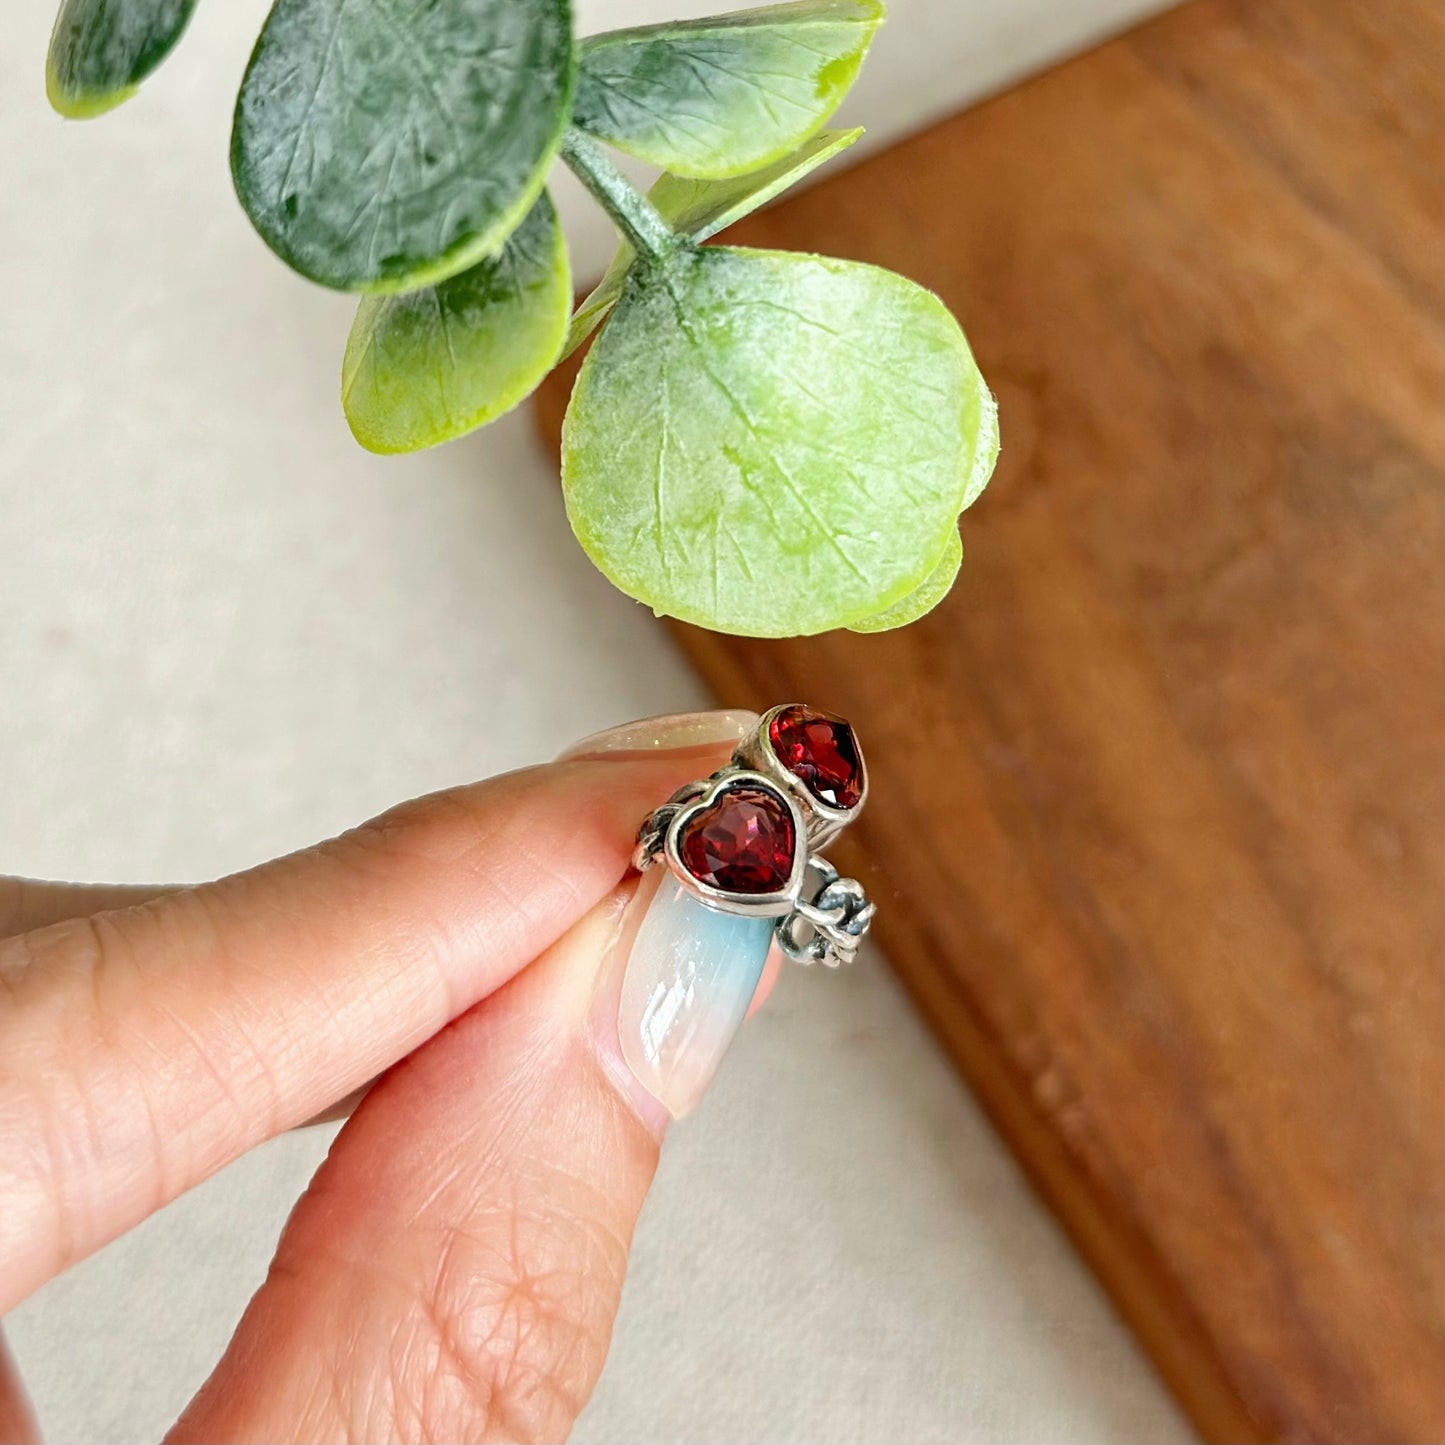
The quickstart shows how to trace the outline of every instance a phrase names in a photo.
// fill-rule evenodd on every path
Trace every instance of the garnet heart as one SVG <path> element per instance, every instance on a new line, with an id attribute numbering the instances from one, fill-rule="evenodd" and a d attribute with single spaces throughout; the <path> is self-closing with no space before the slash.
<path id="1" fill-rule="evenodd" d="M 789 887 L 794 875 L 797 835 L 792 807 L 760 780 L 729 785 L 683 819 L 677 835 L 677 854 L 688 873 L 705 885 L 729 893 L 744 895 L 780 894 Z"/>
<path id="2" fill-rule="evenodd" d="M 858 806 L 864 787 L 864 768 L 853 730 L 844 719 L 801 705 L 791 705 L 777 710 L 768 726 L 769 742 L 778 761 L 802 783 L 813 797 L 828 807 L 846 811 Z"/>

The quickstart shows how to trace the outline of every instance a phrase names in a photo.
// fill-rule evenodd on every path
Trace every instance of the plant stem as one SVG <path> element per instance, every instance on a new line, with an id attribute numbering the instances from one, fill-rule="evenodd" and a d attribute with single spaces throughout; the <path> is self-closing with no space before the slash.
<path id="1" fill-rule="evenodd" d="M 685 244 L 652 205 L 608 158 L 592 139 L 574 127 L 568 127 L 561 145 L 561 157 L 639 254 L 653 261 L 661 261 Z"/>

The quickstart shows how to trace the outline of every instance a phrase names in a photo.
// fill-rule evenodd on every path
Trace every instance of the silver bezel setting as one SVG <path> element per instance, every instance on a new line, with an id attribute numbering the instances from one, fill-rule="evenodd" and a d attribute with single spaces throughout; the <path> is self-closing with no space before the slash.
<path id="1" fill-rule="evenodd" d="M 850 809 L 840 809 L 819 801 L 777 756 L 772 747 L 769 727 L 778 714 L 799 704 L 784 704 L 767 710 L 751 733 L 738 743 L 731 762 L 707 778 L 686 783 L 644 819 L 638 831 L 632 864 L 642 872 L 661 862 L 701 905 L 718 912 L 775 919 L 772 932 L 778 948 L 795 962 L 835 967 L 853 961 L 876 911 L 858 880 L 844 877 L 817 851 L 859 815 L 867 798 L 868 776 L 860 745 L 853 734 L 860 772 L 860 800 Z M 765 793 L 785 807 L 795 831 L 791 873 L 784 886 L 767 894 L 737 893 L 710 885 L 687 870 L 679 847 L 689 822 L 729 791 L 746 788 Z"/>
<path id="2" fill-rule="evenodd" d="M 744 916 L 781 917 L 794 911 L 808 864 L 808 842 L 805 818 L 794 796 L 771 777 L 759 771 L 731 767 L 711 777 L 699 791 L 680 800 L 662 838 L 661 855 L 671 871 L 708 908 Z M 765 894 L 737 893 L 708 884 L 687 869 L 680 855 L 681 836 L 691 820 L 714 805 L 725 793 L 745 788 L 763 792 L 777 799 L 788 812 L 795 832 L 790 877 L 783 888 Z"/>
<path id="3" fill-rule="evenodd" d="M 809 849 L 824 848 L 849 824 L 856 820 L 866 804 L 869 784 L 868 771 L 862 748 L 855 731 L 848 724 L 857 755 L 861 783 L 859 801 L 851 808 L 837 808 L 818 799 L 800 778 L 783 763 L 774 750 L 770 734 L 772 720 L 785 711 L 805 704 L 790 703 L 774 706 L 765 712 L 754 729 L 737 745 L 733 758 L 739 766 L 764 776 L 798 802 L 806 824 L 806 835 Z"/>

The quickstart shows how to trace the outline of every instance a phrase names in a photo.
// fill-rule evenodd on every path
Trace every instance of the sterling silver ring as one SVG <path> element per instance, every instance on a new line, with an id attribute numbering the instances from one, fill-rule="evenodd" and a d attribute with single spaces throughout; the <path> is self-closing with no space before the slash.
<path id="1" fill-rule="evenodd" d="M 737 747 L 729 764 L 708 777 L 685 785 L 643 820 L 633 861 L 640 871 L 663 862 L 700 902 L 716 911 L 777 918 L 773 933 L 781 950 L 795 961 L 835 966 L 852 961 L 876 911 L 858 881 L 843 877 L 818 851 L 859 815 L 867 795 L 867 771 L 853 730 L 845 720 L 798 703 L 771 708 Z"/>

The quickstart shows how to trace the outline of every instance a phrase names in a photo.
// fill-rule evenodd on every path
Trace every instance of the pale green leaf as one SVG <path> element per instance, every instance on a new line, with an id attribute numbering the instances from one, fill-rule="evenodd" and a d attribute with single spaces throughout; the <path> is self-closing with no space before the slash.
<path id="1" fill-rule="evenodd" d="M 616 309 L 581 369 L 563 431 L 563 483 L 569 518 L 585 551 L 616 586 L 660 612 L 716 629 L 763 637 L 809 634 L 870 619 L 914 593 L 935 567 L 965 499 L 987 478 L 997 447 L 994 405 L 956 323 L 937 297 L 894 273 L 857 263 L 794 254 L 715 247 L 683 251 L 661 264 L 632 270 Z"/>
<path id="2" fill-rule="evenodd" d="M 343 364 L 342 402 L 354 436 L 372 452 L 391 453 L 419 450 L 458 437 L 500 416 L 530 393 L 555 363 L 564 336 L 572 293 L 566 246 L 551 200 L 544 193 L 498 254 L 434 286 L 395 296 L 363 298 L 353 325 Z"/>
<path id="3" fill-rule="evenodd" d="M 232 141 L 232 167 L 238 195 L 263 239 L 295 270 L 323 284 L 345 290 L 393 293 L 441 280 L 496 251 L 536 200 L 565 126 L 571 99 L 573 51 L 569 0 L 276 0 L 241 84 Z"/>
<path id="4" fill-rule="evenodd" d="M 850 630 L 859 633 L 877 633 L 902 627 L 917 621 L 940 603 L 951 588 L 961 567 L 963 553 L 959 532 L 955 529 L 950 532 L 943 556 L 921 584 L 900 601 L 884 611 L 869 618 L 850 624 Z"/>
<path id="5" fill-rule="evenodd" d="M 710 18 L 620 30 L 592 37 L 581 45 L 573 123 L 618 148 L 680 176 L 721 177 L 740 175 L 773 163 L 795 149 L 825 123 L 851 86 L 884 13 L 881 0 L 797 0 Z"/>
<path id="6" fill-rule="evenodd" d="M 760 207 L 853 144 L 864 133 L 862 128 L 821 132 L 797 151 L 766 168 L 742 177 L 717 180 L 702 180 L 663 174 L 647 193 L 650 202 L 672 229 L 698 243 L 705 241 Z M 598 286 L 580 304 L 574 314 L 563 351 L 564 357 L 575 351 L 603 319 L 619 297 L 636 253 L 629 243 L 623 241 Z"/>
<path id="7" fill-rule="evenodd" d="M 107 112 L 133 95 L 142 81 L 156 69 L 180 39 L 198 0 L 64 0 L 52 34 L 46 68 L 46 93 L 54 109 L 68 118 L 89 118 Z"/>
<path id="8" fill-rule="evenodd" d="M 821 131 L 799 148 L 765 168 L 740 176 L 728 178 L 688 178 L 668 172 L 658 178 L 648 193 L 650 201 L 676 229 L 698 242 L 707 240 L 746 215 L 753 212 L 852 145 L 864 134 L 862 126 L 849 129 Z"/>

